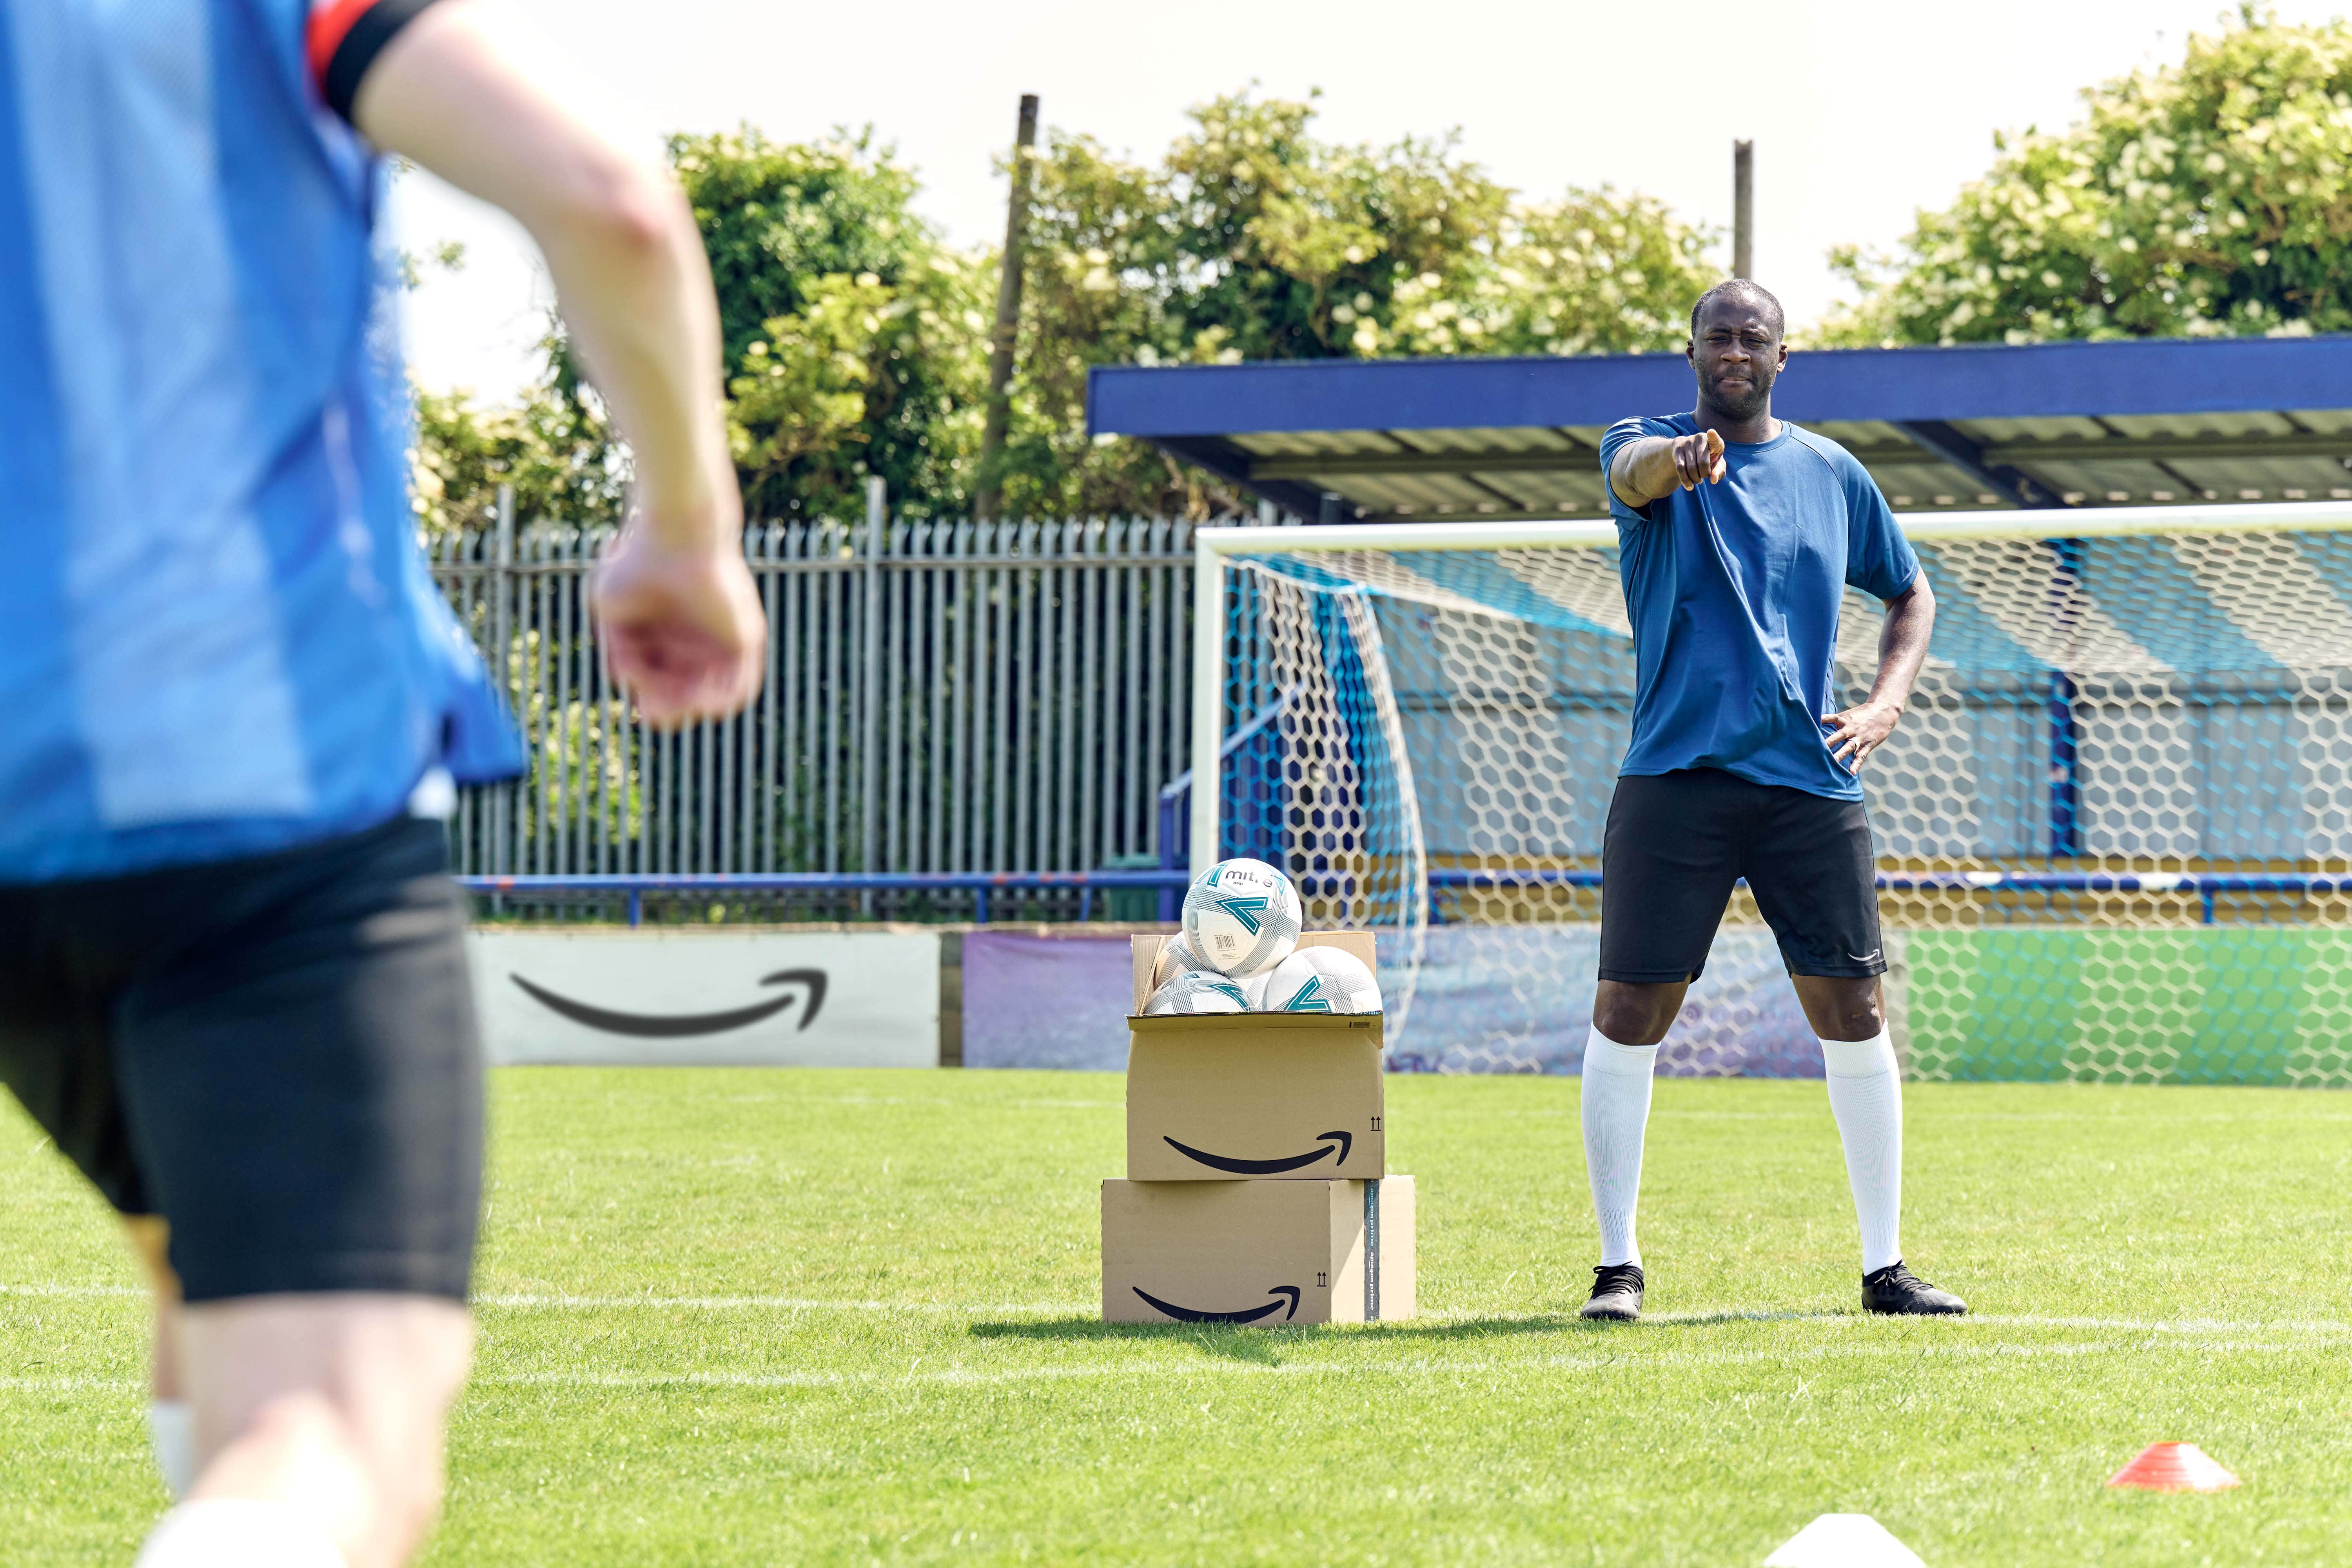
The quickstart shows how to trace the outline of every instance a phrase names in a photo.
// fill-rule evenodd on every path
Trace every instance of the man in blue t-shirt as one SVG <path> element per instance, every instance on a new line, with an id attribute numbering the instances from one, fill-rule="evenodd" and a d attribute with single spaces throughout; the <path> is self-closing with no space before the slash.
<path id="1" fill-rule="evenodd" d="M 1582 1130 L 1603 1255 L 1583 1317 L 1629 1321 L 1639 1316 L 1644 1284 L 1633 1219 L 1656 1051 L 1703 963 L 1737 879 L 1743 877 L 1777 938 L 1801 1005 L 1819 1039 L 1862 1232 L 1864 1306 L 1874 1313 L 1962 1313 L 1961 1300 L 1919 1280 L 1903 1263 L 1899 1244 L 1901 1135 L 1899 1068 L 1887 1032 L 1879 977 L 1886 970 L 1876 908 L 1874 854 L 1857 769 L 1895 728 L 1926 655 L 1934 616 L 1933 592 L 1871 477 L 1841 446 L 1772 416 L 1769 393 L 1788 357 L 1780 303 L 1756 284 L 1738 279 L 1710 289 L 1694 307 L 1688 355 L 1698 382 L 1695 412 L 1618 421 L 1601 445 L 1638 666 L 1633 735 L 1605 826 L 1600 978 L 1582 1070 Z M 1836 626 L 1847 584 L 1887 604 L 1876 680 L 1863 703 L 1840 710 L 1835 700 Z"/>

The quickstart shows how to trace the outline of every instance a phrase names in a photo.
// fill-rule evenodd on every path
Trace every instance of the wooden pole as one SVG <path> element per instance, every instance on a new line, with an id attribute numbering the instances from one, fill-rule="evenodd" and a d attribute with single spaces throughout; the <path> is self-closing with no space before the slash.
<path id="1" fill-rule="evenodd" d="M 1753 142 L 1734 141 L 1734 211 L 1732 273 L 1738 279 L 1753 278 L 1754 204 L 1753 199 Z"/>
<path id="2" fill-rule="evenodd" d="M 979 520 L 994 520 L 1001 505 L 1003 455 L 1009 429 L 1009 386 L 1013 372 L 1023 282 L 1024 241 L 1032 180 L 1032 155 L 1035 142 L 1038 97 L 1024 93 L 1020 101 L 1005 237 L 989 371 L 989 389 L 973 510 Z"/>

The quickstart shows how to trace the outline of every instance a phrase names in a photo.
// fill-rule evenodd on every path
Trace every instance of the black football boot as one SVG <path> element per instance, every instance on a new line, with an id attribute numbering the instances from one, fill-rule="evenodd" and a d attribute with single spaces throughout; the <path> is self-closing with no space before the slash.
<path id="1" fill-rule="evenodd" d="M 1639 1264 L 1627 1263 L 1595 1267 L 1596 1279 L 1590 1298 L 1579 1310 L 1580 1319 L 1615 1321 L 1633 1321 L 1639 1319 L 1643 1298 L 1644 1274 Z"/>
<path id="2" fill-rule="evenodd" d="M 1885 1315 L 1964 1315 L 1969 1309 L 1960 1298 L 1920 1279 L 1898 1259 L 1895 1263 L 1864 1276 L 1862 1286 L 1863 1304 L 1869 1312 Z"/>

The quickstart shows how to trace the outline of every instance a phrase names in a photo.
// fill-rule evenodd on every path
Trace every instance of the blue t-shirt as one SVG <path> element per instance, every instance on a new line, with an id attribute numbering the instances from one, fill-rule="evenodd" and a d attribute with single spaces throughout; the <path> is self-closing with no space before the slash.
<path id="1" fill-rule="evenodd" d="M 436 768 L 470 782 L 512 774 L 524 756 L 480 661 L 432 583 L 408 501 L 408 388 L 397 348 L 394 278 L 376 243 L 384 163 L 340 115 L 371 57 L 417 4 L 405 0 L 0 0 L 0 885 L 110 875 L 277 850 L 391 819 Z"/>
<path id="2" fill-rule="evenodd" d="M 1834 710 L 1834 658 L 1843 586 L 1849 584 L 1887 601 L 1910 587 L 1919 565 L 1876 485 L 1860 463 L 1836 443 L 1783 420 L 1778 437 L 1759 445 L 1726 443 L 1724 479 L 1675 492 L 1638 510 L 1609 494 L 1621 541 L 1620 569 L 1635 646 L 1637 675 L 1633 735 L 1621 773 L 1645 776 L 1702 766 L 1833 798 L 1860 800 L 1857 774 L 1832 756 L 1820 719 Z M 1603 476 L 1625 443 L 1650 437 L 1679 437 L 1699 430 L 1694 414 L 1622 419 L 1609 428 L 1600 447 Z"/>

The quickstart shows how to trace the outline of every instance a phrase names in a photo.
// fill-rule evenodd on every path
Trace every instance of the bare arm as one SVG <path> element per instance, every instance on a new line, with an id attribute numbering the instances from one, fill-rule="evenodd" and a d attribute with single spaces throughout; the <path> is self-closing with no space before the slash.
<path id="1" fill-rule="evenodd" d="M 740 502 L 719 409 L 720 349 L 717 306 L 698 232 L 682 195 L 664 173 L 626 153 L 536 85 L 477 23 L 466 0 L 451 0 L 424 12 L 389 44 L 357 91 L 353 116 L 363 135 L 515 216 L 541 247 L 583 363 L 629 444 L 636 465 L 633 517 L 599 569 L 594 607 L 611 665 L 649 721 L 665 725 L 737 711 L 756 691 L 764 664 L 764 621 L 740 552 Z"/>
<path id="2" fill-rule="evenodd" d="M 1684 437 L 1651 437 L 1633 441 L 1618 449 L 1607 477 L 1612 492 L 1626 505 L 1640 509 L 1679 489 L 1694 488 L 1697 483 L 1718 481 L 1725 476 L 1724 446 L 1720 434 L 1709 429 Z"/>
<path id="3" fill-rule="evenodd" d="M 1902 716 L 1928 649 L 1935 616 L 1935 599 L 1924 570 L 1903 593 L 1889 602 L 1880 641 L 1880 667 L 1869 697 L 1859 706 L 1824 717 L 1829 729 L 1827 740 L 1833 755 L 1855 769 L 1888 738 Z"/>

